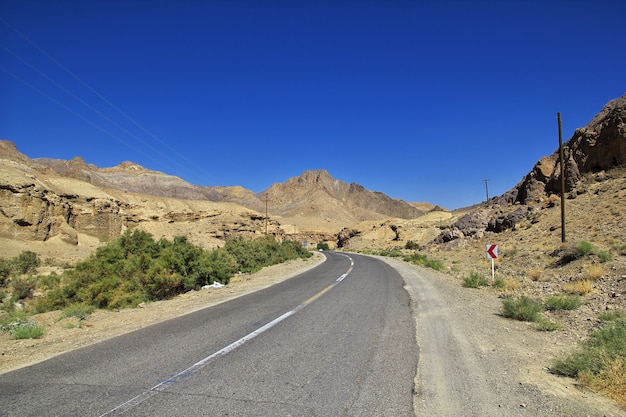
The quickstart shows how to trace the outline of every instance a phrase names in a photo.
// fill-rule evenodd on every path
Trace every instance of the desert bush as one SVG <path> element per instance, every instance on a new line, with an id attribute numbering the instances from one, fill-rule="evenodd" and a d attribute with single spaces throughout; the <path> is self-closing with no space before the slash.
<path id="1" fill-rule="evenodd" d="M 425 255 L 418 252 L 403 256 L 403 260 L 406 262 L 412 263 L 416 265 L 420 265 L 429 268 L 437 270 L 442 270 L 444 267 L 443 261 L 430 259 Z"/>
<path id="2" fill-rule="evenodd" d="M 554 322 L 544 317 L 540 316 L 537 320 L 535 324 L 535 328 L 540 331 L 554 331 L 559 329 L 562 328 L 562 324 L 559 322 Z"/>
<path id="3" fill-rule="evenodd" d="M 601 251 L 597 253 L 597 255 L 601 263 L 604 263 L 612 260 L 613 258 L 613 253 L 609 251 Z"/>
<path id="4" fill-rule="evenodd" d="M 515 280 L 510 278 L 506 278 L 496 277 L 493 284 L 494 288 L 496 288 L 505 291 L 515 290 L 515 289 L 519 288 L 520 284 L 519 282 Z"/>
<path id="5" fill-rule="evenodd" d="M 626 318 L 626 312 L 613 310 L 611 311 L 604 311 L 598 314 L 598 318 L 602 321 L 611 321 Z"/>
<path id="6" fill-rule="evenodd" d="M 588 386 L 603 392 L 610 397 L 616 399 L 626 405 L 626 365 L 625 361 L 626 355 L 626 318 L 621 318 L 603 322 L 601 328 L 595 331 L 583 342 L 578 346 L 577 350 L 565 357 L 556 359 L 550 370 L 554 373 L 571 377 L 578 377 L 581 382 Z"/>
<path id="7" fill-rule="evenodd" d="M 561 295 L 557 296 L 552 296 L 547 299 L 546 304 L 548 310 L 574 310 L 581 306 L 582 302 L 579 296 L 571 295 Z"/>
<path id="8" fill-rule="evenodd" d="M 36 277 L 37 285 L 43 289 L 52 289 L 58 287 L 60 283 L 61 278 L 62 277 L 55 272 L 53 272 L 48 275 L 40 275 Z"/>
<path id="9" fill-rule="evenodd" d="M 36 253 L 31 251 L 22 251 L 15 260 L 14 267 L 18 274 L 26 274 L 34 271 L 39 266 L 40 262 Z"/>
<path id="10" fill-rule="evenodd" d="M 476 271 L 471 271 L 468 276 L 463 279 L 463 287 L 470 288 L 477 288 L 482 287 L 487 285 L 487 280 Z"/>
<path id="11" fill-rule="evenodd" d="M 592 264 L 585 267 L 585 273 L 588 279 L 595 281 L 599 280 L 603 276 L 604 272 L 603 266 L 595 264 Z"/>
<path id="12" fill-rule="evenodd" d="M 543 309 L 541 304 L 537 301 L 526 296 L 523 296 L 518 298 L 507 298 L 502 300 L 503 306 L 503 315 L 506 317 L 522 321 L 530 321 L 535 322 L 540 319 L 540 313 Z"/>
<path id="13" fill-rule="evenodd" d="M 538 268 L 531 268 L 526 271 L 526 273 L 527 277 L 533 281 L 537 281 L 541 279 L 543 271 L 542 269 Z"/>
<path id="14" fill-rule="evenodd" d="M 126 231 L 121 237 L 96 250 L 94 254 L 71 269 L 64 271 L 59 280 L 51 280 L 47 294 L 34 301 L 35 309 L 40 312 L 63 308 L 76 304 L 80 304 L 109 309 L 133 307 L 143 302 L 171 298 L 179 294 L 217 281 L 226 284 L 237 271 L 252 272 L 269 265 L 300 257 L 310 257 L 311 253 L 296 242 L 286 241 L 280 243 L 270 237 L 254 240 L 239 238 L 230 239 L 224 247 L 209 252 L 192 244 L 184 237 L 177 237 L 170 241 L 165 239 L 155 242 L 148 233 L 140 231 Z"/>
<path id="15" fill-rule="evenodd" d="M 420 248 L 419 244 L 418 243 L 411 240 L 408 240 L 405 245 L 405 249 L 410 250 L 419 250 Z"/>
<path id="16" fill-rule="evenodd" d="M 319 242 L 316 247 L 317 250 L 330 250 L 328 243 L 324 242 Z"/>
<path id="17" fill-rule="evenodd" d="M 18 317 L 4 323 L 1 327 L 2 331 L 8 332 L 12 339 L 30 339 L 39 338 L 43 336 L 44 330 L 42 326 L 37 326 L 35 322 L 27 320 L 21 317 Z"/>
<path id="18" fill-rule="evenodd" d="M 585 240 L 580 240 L 582 241 L 577 242 L 575 246 L 575 248 L 579 257 L 585 256 L 589 254 L 593 251 L 594 247 L 595 246 L 591 243 Z"/>
<path id="19" fill-rule="evenodd" d="M 59 320 L 66 318 L 74 317 L 80 320 L 84 319 L 90 314 L 94 311 L 94 307 L 89 305 L 81 304 L 74 304 L 65 308 L 59 318 Z"/>
<path id="20" fill-rule="evenodd" d="M 568 293 L 573 294 L 584 295 L 589 293 L 593 290 L 593 286 L 590 280 L 584 279 L 567 283 L 563 285 L 563 290 Z"/>
<path id="21" fill-rule="evenodd" d="M 8 283 L 12 270 L 12 265 L 10 260 L 2 258 L 0 258 L 0 288 L 4 288 Z"/>
<path id="22" fill-rule="evenodd" d="M 622 255 L 626 255 L 626 243 L 614 243 L 612 246 L 612 248 L 620 254 Z"/>
<path id="23" fill-rule="evenodd" d="M 13 291 L 12 296 L 14 300 L 19 300 L 24 299 L 30 296 L 36 287 L 36 280 L 32 277 L 27 277 L 19 276 L 11 279 L 10 285 Z"/>
<path id="24" fill-rule="evenodd" d="M 398 246 L 393 246 L 395 247 L 389 247 L 381 250 L 376 253 L 380 256 L 397 257 L 403 257 L 403 255 L 402 248 Z"/>

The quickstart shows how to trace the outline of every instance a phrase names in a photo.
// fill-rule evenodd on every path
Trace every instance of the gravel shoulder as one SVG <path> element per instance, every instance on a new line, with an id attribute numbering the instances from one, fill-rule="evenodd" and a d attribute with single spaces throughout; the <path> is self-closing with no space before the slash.
<path id="1" fill-rule="evenodd" d="M 418 348 L 418 370 L 415 380 L 414 407 L 418 416 L 625 416 L 626 410 L 613 401 L 578 386 L 575 380 L 556 376 L 547 371 L 554 358 L 568 351 L 569 347 L 559 343 L 549 332 L 538 332 L 530 324 L 505 318 L 500 315 L 502 302 L 494 291 L 463 288 L 458 278 L 431 270 L 411 265 L 397 259 L 380 257 L 401 273 L 413 304 Z"/>

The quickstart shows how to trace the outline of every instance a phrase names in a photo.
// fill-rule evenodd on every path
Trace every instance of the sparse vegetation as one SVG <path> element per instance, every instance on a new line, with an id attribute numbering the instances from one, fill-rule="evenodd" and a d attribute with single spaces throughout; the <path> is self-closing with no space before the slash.
<path id="1" fill-rule="evenodd" d="M 593 285 L 590 280 L 586 279 L 581 279 L 583 280 L 578 280 L 567 283 L 563 285 L 563 290 L 568 293 L 572 294 L 583 295 L 590 293 L 593 289 Z"/>
<path id="2" fill-rule="evenodd" d="M 626 318 L 622 317 L 604 321 L 601 328 L 590 335 L 588 339 L 579 345 L 578 349 L 568 356 L 555 361 L 551 369 L 553 373 L 577 378 L 584 384 L 626 405 L 626 342 Z"/>
<path id="3" fill-rule="evenodd" d="M 611 321 L 626 318 L 626 312 L 619 311 L 613 310 L 615 311 L 605 311 L 598 314 L 598 318 L 602 321 Z"/>
<path id="4" fill-rule="evenodd" d="M 597 253 L 597 255 L 601 263 L 605 263 L 611 261 L 613 258 L 613 253 L 609 251 L 601 251 Z"/>
<path id="5" fill-rule="evenodd" d="M 410 250 L 419 250 L 420 248 L 419 244 L 411 240 L 408 240 L 405 245 L 405 249 Z"/>
<path id="6" fill-rule="evenodd" d="M 575 248 L 579 257 L 585 256 L 593 252 L 594 246 L 593 244 L 585 240 L 580 240 L 582 241 L 577 242 L 575 246 Z"/>
<path id="7" fill-rule="evenodd" d="M 571 295 L 561 295 L 557 296 L 552 296 L 547 299 L 546 304 L 548 310 L 574 310 L 582 305 L 582 301 L 579 296 Z"/>
<path id="8" fill-rule="evenodd" d="M 93 306 L 81 304 L 74 304 L 69 306 L 64 309 L 62 314 L 59 318 L 59 320 L 66 318 L 74 317 L 80 320 L 83 320 L 92 313 L 95 309 Z"/>
<path id="9" fill-rule="evenodd" d="M 477 288 L 482 287 L 487 285 L 487 279 L 475 271 L 471 271 L 468 276 L 463 279 L 463 286 L 467 288 Z"/>
<path id="10" fill-rule="evenodd" d="M 599 280 L 603 276 L 604 272 L 604 268 L 600 265 L 596 264 L 590 264 L 592 265 L 587 265 L 585 268 L 585 273 L 588 279 L 595 281 Z"/>
<path id="11" fill-rule="evenodd" d="M 319 242 L 316 247 L 317 250 L 330 250 L 328 243 L 324 242 Z"/>
<path id="12" fill-rule="evenodd" d="M 412 253 L 414 254 L 407 255 L 403 257 L 404 261 L 419 265 L 436 270 L 442 270 L 444 267 L 443 261 L 431 259 L 425 255 L 420 253 Z"/>
<path id="13" fill-rule="evenodd" d="M 622 255 L 626 255 L 626 243 L 614 243 L 612 246 L 612 248 L 620 254 Z"/>
<path id="14" fill-rule="evenodd" d="M 538 268 L 531 268 L 526 271 L 526 273 L 527 277 L 533 281 L 537 281 L 541 279 L 543 271 L 542 269 Z"/>
<path id="15" fill-rule="evenodd" d="M 523 296 L 518 298 L 507 298 L 502 300 L 504 317 L 506 317 L 522 321 L 536 322 L 541 318 L 540 313 L 543 309 L 541 304 L 537 301 L 527 296 Z"/>
<path id="16" fill-rule="evenodd" d="M 26 314 L 22 312 L 9 315 L 9 316 L 4 319 L 0 328 L 3 331 L 8 333 L 12 339 L 35 339 L 43 336 L 44 330 L 42 326 L 38 326 L 34 321 L 26 319 Z"/>
<path id="17" fill-rule="evenodd" d="M 554 322 L 544 317 L 540 316 L 539 317 L 536 322 L 535 325 L 536 330 L 541 331 L 554 331 L 559 329 L 562 328 L 562 324 L 558 322 Z"/>

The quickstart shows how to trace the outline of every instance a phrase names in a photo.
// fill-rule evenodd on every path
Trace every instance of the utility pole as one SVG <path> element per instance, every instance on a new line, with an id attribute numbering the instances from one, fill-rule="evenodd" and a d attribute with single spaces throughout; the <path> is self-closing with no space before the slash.
<path id="1" fill-rule="evenodd" d="M 485 182 L 486 196 L 486 201 L 488 205 L 489 196 L 488 187 L 488 185 L 489 179 L 484 179 L 483 181 Z"/>
<path id="2" fill-rule="evenodd" d="M 268 233 L 268 197 L 266 193 L 265 200 L 265 234 L 267 237 Z"/>
<path id="3" fill-rule="evenodd" d="M 566 242 L 565 215 L 565 183 L 566 185 L 565 176 L 565 165 L 564 152 L 562 140 L 562 129 L 561 116 L 560 112 L 557 113 L 558 125 L 559 146 L 560 162 L 561 186 L 561 239 L 562 243 Z"/>

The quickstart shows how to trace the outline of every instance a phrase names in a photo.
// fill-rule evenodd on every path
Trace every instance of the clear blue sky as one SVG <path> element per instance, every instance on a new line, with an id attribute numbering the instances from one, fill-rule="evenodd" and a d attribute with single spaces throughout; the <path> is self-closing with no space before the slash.
<path id="1" fill-rule="evenodd" d="M 605 103 L 626 93 L 626 3 L 618 0 L 516 1 L 328 1 L 220 0 L 210 1 L 96 0 L 0 0 L 0 139 L 12 140 L 26 156 L 70 159 L 77 155 L 100 167 L 111 167 L 128 160 L 200 185 L 240 185 L 257 193 L 310 169 L 326 169 L 334 178 L 408 201 L 426 201 L 452 209 L 484 201 L 487 178 L 491 197 L 512 188 L 542 156 L 551 154 L 558 146 L 557 111 L 562 113 L 564 141 L 589 122 Z"/>

